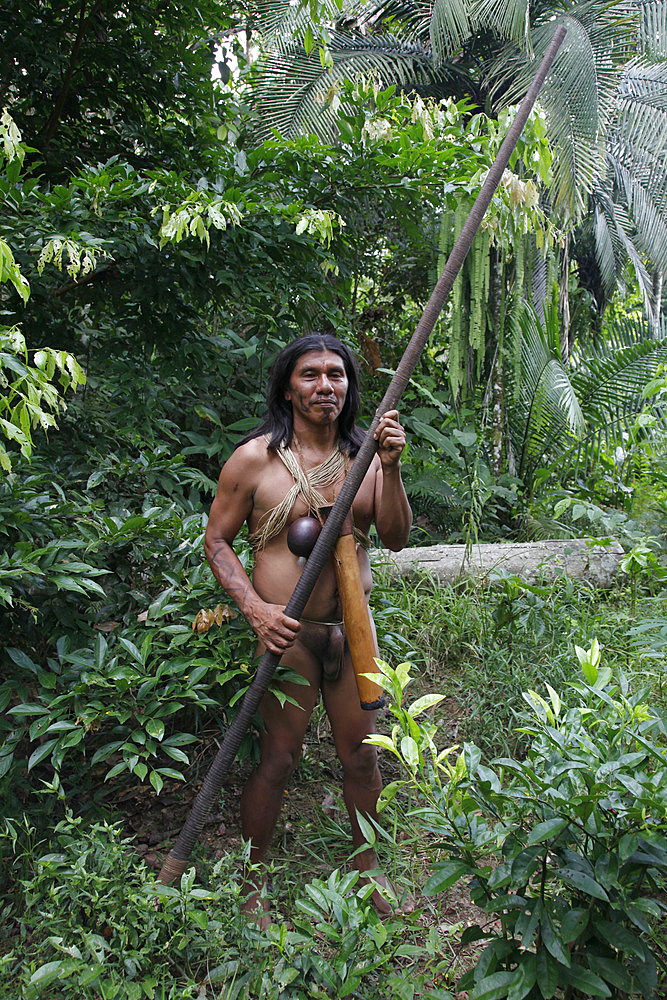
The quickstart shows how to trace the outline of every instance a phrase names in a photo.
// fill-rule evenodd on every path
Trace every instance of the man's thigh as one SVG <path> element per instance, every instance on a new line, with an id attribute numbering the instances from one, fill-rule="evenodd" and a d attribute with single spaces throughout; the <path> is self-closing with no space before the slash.
<path id="1" fill-rule="evenodd" d="M 312 712 L 319 699 L 321 670 L 318 663 L 309 651 L 297 640 L 281 658 L 280 664 L 288 667 L 302 677 L 306 683 L 299 683 L 285 678 L 273 684 L 284 694 L 285 699 L 280 699 L 270 690 L 263 698 L 259 708 L 259 712 L 265 727 L 264 743 L 279 739 L 282 743 L 296 745 L 300 748 Z M 260 656 L 264 649 L 259 646 L 257 651 Z"/>
<path id="2" fill-rule="evenodd" d="M 377 731 L 376 725 L 377 711 L 364 711 L 361 707 L 350 651 L 346 649 L 341 672 L 339 679 L 333 682 L 322 681 L 323 701 L 331 724 L 333 737 L 339 757 L 343 758 L 346 754 L 355 751 L 367 736 Z M 372 663 L 368 668 L 369 672 L 376 667 Z"/>

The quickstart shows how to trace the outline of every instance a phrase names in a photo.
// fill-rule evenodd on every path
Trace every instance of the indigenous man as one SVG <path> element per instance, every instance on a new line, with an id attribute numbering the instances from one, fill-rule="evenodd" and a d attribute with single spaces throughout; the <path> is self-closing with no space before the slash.
<path id="1" fill-rule="evenodd" d="M 376 728 L 376 712 L 362 710 L 343 627 L 333 565 L 325 565 L 299 622 L 285 615 L 285 607 L 300 577 L 303 562 L 287 548 L 288 527 L 297 519 L 334 503 L 364 436 L 354 425 L 360 400 L 355 360 L 349 349 L 333 336 L 311 335 L 296 340 L 279 353 L 271 372 L 267 415 L 257 429 L 241 442 L 222 469 L 205 536 L 206 554 L 217 580 L 234 600 L 258 636 L 258 656 L 267 648 L 308 681 L 307 686 L 286 682 L 282 688 L 297 704 L 281 703 L 269 692 L 259 708 L 264 725 L 261 762 L 247 783 L 241 801 L 242 834 L 251 841 L 251 861 L 263 861 L 278 818 L 287 782 L 299 759 L 306 727 L 321 692 L 344 775 L 343 791 L 356 849 L 366 842 L 357 821 L 357 812 L 374 819 L 381 782 L 375 748 L 363 742 Z M 395 410 L 384 414 L 374 435 L 379 448 L 352 505 L 355 529 L 364 534 L 374 520 L 381 542 L 394 551 L 407 544 L 412 515 L 400 475 L 400 459 L 406 440 Z M 255 557 L 252 584 L 231 546 L 243 523 L 247 521 Z M 245 906 L 265 927 L 270 922 L 264 880 L 255 878 Z M 367 601 L 372 583 L 368 552 L 359 544 L 356 551 Z M 368 848 L 354 857 L 361 874 L 377 867 L 376 854 Z M 380 912 L 389 912 L 391 893 L 376 890 L 372 900 Z M 389 890 L 385 877 L 377 876 L 376 882 Z"/>

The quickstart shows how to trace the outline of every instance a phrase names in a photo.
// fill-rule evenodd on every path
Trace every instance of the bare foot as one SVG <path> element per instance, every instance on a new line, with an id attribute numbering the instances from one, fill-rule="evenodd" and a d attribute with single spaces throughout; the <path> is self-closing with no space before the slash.
<path id="1" fill-rule="evenodd" d="M 384 893 L 377 887 L 370 898 L 379 916 L 384 917 L 401 914 L 406 915 L 415 911 L 415 900 L 410 894 L 404 893 L 401 897 L 383 872 L 379 872 L 370 876 L 362 875 L 361 880 L 366 883 L 372 882 L 382 887 Z"/>
<path id="2" fill-rule="evenodd" d="M 380 917 L 387 917 L 393 914 L 409 914 L 415 911 L 415 901 L 413 897 L 406 893 L 400 896 L 385 874 L 379 869 L 377 858 L 374 853 L 364 851 L 357 856 L 356 860 L 362 884 L 374 883 L 376 887 L 371 897 L 371 901 Z"/>
<path id="3" fill-rule="evenodd" d="M 248 878 L 245 884 L 246 892 L 243 904 L 243 909 L 248 921 L 252 922 L 262 931 L 266 930 L 271 924 L 270 903 L 267 893 L 267 887 L 266 878 L 254 872 Z"/>

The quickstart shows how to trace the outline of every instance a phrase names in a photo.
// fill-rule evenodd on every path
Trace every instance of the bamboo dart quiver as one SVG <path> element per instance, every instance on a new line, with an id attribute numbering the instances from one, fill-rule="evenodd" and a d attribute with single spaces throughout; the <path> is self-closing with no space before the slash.
<path id="1" fill-rule="evenodd" d="M 359 568 L 356 543 L 354 539 L 351 514 L 347 514 L 333 552 L 333 560 L 347 641 L 349 647 L 362 709 L 370 712 L 385 706 L 383 688 L 365 674 L 378 672 L 375 660 L 379 652 Z"/>

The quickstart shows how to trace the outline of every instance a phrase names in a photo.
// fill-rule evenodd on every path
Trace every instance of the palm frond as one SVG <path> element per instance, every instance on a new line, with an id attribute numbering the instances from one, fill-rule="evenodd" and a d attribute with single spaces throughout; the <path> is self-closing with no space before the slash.
<path id="1" fill-rule="evenodd" d="M 518 474 L 530 478 L 531 471 L 551 452 L 557 442 L 571 442 L 583 432 L 585 425 L 580 403 L 560 354 L 558 319 L 556 311 L 552 306 L 545 309 L 545 324 L 541 323 L 535 310 L 526 304 L 511 320 L 520 327 L 522 349 L 521 354 L 522 362 L 518 396 L 510 411 L 509 426 L 512 450 L 517 457 Z"/>
<path id="2" fill-rule="evenodd" d="M 598 115 L 597 82 L 594 56 L 585 29 L 571 18 L 566 18 L 568 33 L 540 95 L 540 101 L 547 118 L 550 138 L 554 148 L 554 200 L 558 206 L 574 217 L 582 216 L 585 206 L 585 192 L 589 190 L 599 169 L 600 159 L 598 144 Z M 505 105 L 517 103 L 524 97 L 534 73 L 535 62 L 527 62 L 523 53 L 506 47 L 489 73 L 492 96 Z M 533 43 L 536 61 L 544 55 L 555 29 L 555 24 L 535 29 Z"/>
<path id="3" fill-rule="evenodd" d="M 624 202 L 627 206 L 629 215 L 632 221 L 635 235 L 634 243 L 659 269 L 667 269 L 667 215 L 665 211 L 665 201 L 664 192 L 658 192 L 658 197 L 654 197 L 654 192 L 642 184 L 636 172 L 627 168 L 620 159 L 615 157 L 612 150 L 609 157 L 616 180 L 624 194 Z"/>
<path id="4" fill-rule="evenodd" d="M 389 38 L 366 37 L 357 32 L 333 32 L 329 48 L 334 65 L 324 69 L 316 52 L 307 55 L 301 46 L 293 43 L 284 46 L 282 51 L 274 50 L 265 57 L 259 82 L 254 94 L 254 100 L 261 114 L 262 122 L 257 134 L 258 141 L 268 137 L 274 128 L 286 139 L 301 133 L 312 133 L 323 141 L 329 141 L 334 137 L 336 116 L 327 99 L 327 94 L 336 83 L 360 74 L 373 74 L 383 86 L 395 83 L 408 89 L 427 89 L 455 76 L 455 72 L 447 68 L 435 69 L 430 58 L 419 45 L 406 46 Z"/>
<path id="5" fill-rule="evenodd" d="M 667 126 L 667 65 L 652 65 L 641 58 L 632 60 L 624 67 L 608 129 L 606 157 L 607 169 L 594 186 L 591 197 L 595 213 L 594 226 L 597 258 L 605 290 L 610 294 L 616 281 L 620 281 L 628 258 L 633 265 L 647 310 L 653 310 L 653 281 L 647 265 L 647 258 L 654 267 L 663 269 L 667 264 Z"/>
<path id="6" fill-rule="evenodd" d="M 607 295 L 611 296 L 622 274 L 622 262 L 619 266 L 618 256 L 616 252 L 612 226 L 594 189 L 592 198 L 593 204 L 594 218 L 593 229 L 595 244 L 596 257 L 599 268 L 603 286 Z"/>
<path id="7" fill-rule="evenodd" d="M 581 402 L 588 429 L 578 449 L 577 463 L 589 465 L 597 459 L 602 446 L 608 451 L 624 443 L 624 437 L 637 415 L 647 404 L 642 392 L 648 381 L 656 376 L 660 367 L 667 362 L 667 324 L 663 316 L 660 339 L 652 339 L 646 320 L 624 320 L 611 327 L 609 340 L 600 342 L 589 356 L 577 358 L 577 368 L 571 378 Z M 667 426 L 667 414 L 659 409 L 654 412 L 662 426 Z"/>
<path id="8" fill-rule="evenodd" d="M 498 34 L 501 38 L 511 40 L 531 53 L 530 28 L 530 3 L 526 0 L 473 0 L 470 18 L 475 29 L 485 29 L 493 31 Z"/>
<path id="9" fill-rule="evenodd" d="M 596 235 L 603 231 L 602 222 L 603 216 L 607 228 L 603 236 L 611 241 L 614 253 L 616 278 L 620 281 L 627 259 L 632 264 L 647 312 L 652 310 L 653 281 L 641 253 L 633 240 L 635 233 L 626 205 L 619 201 L 613 199 L 609 190 L 595 187 L 591 197 L 596 210 Z M 604 246 L 595 248 L 601 270 L 605 267 L 605 281 L 610 278 L 608 263 L 608 247 Z"/>
<path id="10" fill-rule="evenodd" d="M 541 58 L 549 45 L 557 24 L 563 23 L 568 32 L 539 98 L 548 119 L 550 138 L 554 147 L 554 197 L 556 205 L 574 218 L 582 217 L 586 207 L 586 197 L 605 168 L 603 143 L 605 128 L 611 112 L 618 82 L 619 66 L 629 53 L 639 15 L 629 16 L 626 4 L 589 0 L 583 3 L 567 4 L 567 13 L 555 20 L 546 19 L 553 15 L 553 6 L 533 26 L 532 42 L 536 60 Z M 535 67 L 516 46 L 505 46 L 489 68 L 488 75 L 492 96 L 504 105 L 518 102 L 528 90 Z"/>
<path id="11" fill-rule="evenodd" d="M 581 345 L 569 371 L 560 362 L 557 345 L 558 329 L 555 310 L 547 310 L 546 323 L 542 326 L 533 310 L 527 308 L 518 317 L 522 335 L 522 373 L 519 396 L 509 414 L 510 441 L 515 454 L 519 456 L 518 473 L 529 482 L 538 464 L 556 464 L 566 473 L 589 467 L 598 460 L 602 448 L 609 452 L 624 444 L 637 415 L 647 404 L 642 390 L 667 362 L 667 321 L 663 316 L 659 339 L 652 339 L 646 320 L 628 318 L 610 326 L 606 336 L 598 342 Z M 667 427 L 667 409 L 654 408 L 659 427 Z"/>
<path id="12" fill-rule="evenodd" d="M 442 62 L 452 53 L 457 50 L 470 35 L 471 30 L 467 7 L 465 0 L 435 0 L 432 7 L 432 12 L 429 29 L 430 43 L 437 62 Z"/>
<path id="13" fill-rule="evenodd" d="M 631 60 L 624 66 L 622 75 L 618 85 L 618 99 L 623 100 L 628 100 L 639 103 L 645 103 L 657 109 L 667 109 L 667 68 L 665 62 L 654 62 L 639 57 Z"/>
<path id="14" fill-rule="evenodd" d="M 642 17 L 639 35 L 639 42 L 642 52 L 657 59 L 667 59 L 667 4 L 662 0 L 642 4 Z"/>
<path id="15" fill-rule="evenodd" d="M 312 20 L 309 6 L 301 3 L 292 3 L 288 0 L 257 0 L 256 5 L 257 28 L 260 32 L 264 45 L 270 48 L 281 48 L 284 44 L 288 45 L 298 39 L 301 40 Z M 335 3 L 335 0 L 320 0 L 321 18 L 333 24 L 342 16 L 342 12 Z M 348 4 L 344 8 L 348 13 Z"/>

